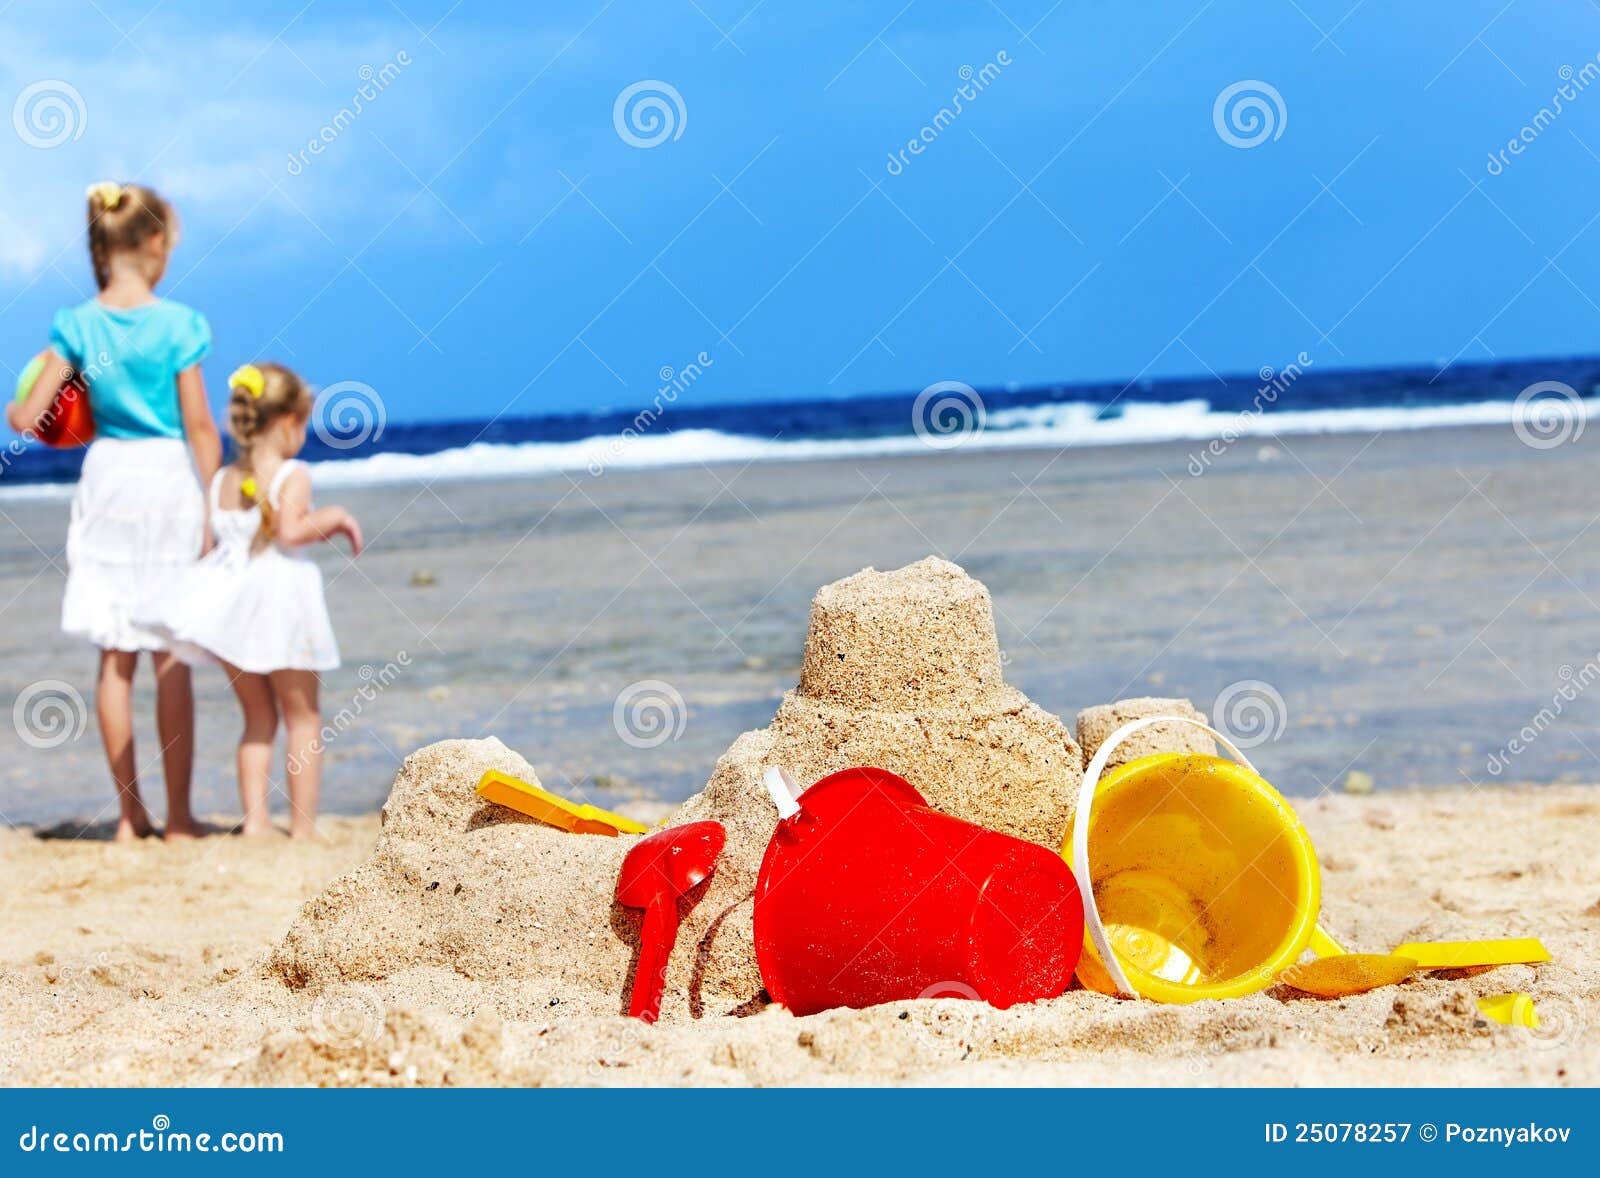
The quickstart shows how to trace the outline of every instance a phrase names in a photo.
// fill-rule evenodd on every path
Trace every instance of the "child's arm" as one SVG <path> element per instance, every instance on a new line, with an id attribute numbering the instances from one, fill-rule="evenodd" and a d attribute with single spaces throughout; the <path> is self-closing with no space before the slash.
<path id="1" fill-rule="evenodd" d="M 177 383 L 183 432 L 192 455 L 197 474 L 203 486 L 208 487 L 221 464 L 221 443 L 219 433 L 208 404 L 204 380 L 200 367 L 196 364 L 178 374 Z"/>
<path id="2" fill-rule="evenodd" d="M 275 534 L 278 541 L 286 547 L 296 547 L 320 541 L 328 541 L 342 535 L 349 539 L 353 555 L 359 556 L 363 543 L 361 529 L 354 517 L 342 507 L 332 506 L 311 510 L 311 490 L 309 474 L 302 468 L 293 470 L 285 480 L 281 493 L 275 524 Z"/>
<path id="3" fill-rule="evenodd" d="M 21 402 L 13 401 L 6 406 L 6 419 L 11 428 L 19 433 L 36 432 L 50 411 L 53 400 L 64 384 L 70 369 L 68 362 L 50 348 L 45 354 L 45 364 L 28 395 Z"/>
<path id="4" fill-rule="evenodd" d="M 221 446 L 220 437 L 208 404 L 203 375 L 199 365 L 195 364 L 178 374 L 177 385 L 183 430 L 201 486 L 208 489 L 221 463 Z M 202 545 L 202 555 L 213 546 L 213 538 L 208 508 Z"/>

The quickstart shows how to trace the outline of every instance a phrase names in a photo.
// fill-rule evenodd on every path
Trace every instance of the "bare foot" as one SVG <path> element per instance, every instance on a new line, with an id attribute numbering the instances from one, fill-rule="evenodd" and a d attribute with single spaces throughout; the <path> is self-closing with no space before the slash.
<path id="1" fill-rule="evenodd" d="M 163 835 L 163 841 L 169 843 L 192 841 L 205 836 L 207 830 L 191 818 L 180 821 L 169 820 Z"/>
<path id="2" fill-rule="evenodd" d="M 265 840 L 277 837 L 279 832 L 271 824 L 269 820 L 259 823 L 245 823 L 240 830 L 240 836 L 247 839 L 258 840 Z"/>
<path id="3" fill-rule="evenodd" d="M 290 836 L 293 842 L 321 842 L 325 841 L 320 831 L 314 826 L 306 827 L 292 827 Z"/>
<path id="4" fill-rule="evenodd" d="M 154 832 L 148 816 L 141 810 L 138 814 L 130 816 L 126 815 L 120 818 L 114 836 L 114 841 L 120 843 L 130 843 L 150 836 Z"/>

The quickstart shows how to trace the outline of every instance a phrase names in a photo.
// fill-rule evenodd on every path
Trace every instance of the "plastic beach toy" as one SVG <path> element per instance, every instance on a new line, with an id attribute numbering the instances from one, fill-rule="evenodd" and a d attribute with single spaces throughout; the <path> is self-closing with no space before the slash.
<path id="1" fill-rule="evenodd" d="M 954 997 L 984 1000 L 1000 1008 L 1061 994 L 1070 982 L 1082 944 L 1082 910 L 1074 877 L 1061 859 L 1046 848 L 939 813 L 905 780 L 880 768 L 854 768 L 827 776 L 796 797 L 792 777 L 770 769 L 765 780 L 781 817 L 762 862 L 755 891 L 754 932 L 757 963 L 769 996 L 798 1015 L 917 998 Z"/>
<path id="2" fill-rule="evenodd" d="M 1325 998 L 1338 998 L 1363 993 L 1383 986 L 1396 984 L 1413 976 L 1418 970 L 1418 963 L 1412 958 L 1396 955 L 1374 954 L 1335 954 L 1288 967 L 1279 977 L 1280 982 L 1297 990 Z"/>
<path id="3" fill-rule="evenodd" d="M 1393 950 L 1396 955 L 1414 958 L 1422 970 L 1455 969 L 1498 966 L 1512 964 L 1539 964 L 1552 959 L 1540 941 L 1534 938 L 1454 942 L 1421 942 L 1402 945 Z"/>
<path id="4" fill-rule="evenodd" d="M 629 1014 L 652 1024 L 659 1016 L 666 971 L 679 927 L 678 898 L 709 878 L 725 845 L 725 830 L 719 822 L 705 820 L 660 830 L 639 841 L 628 851 L 620 870 L 616 895 L 620 905 L 645 909 Z"/>
<path id="5" fill-rule="evenodd" d="M 1480 997 L 1476 1004 L 1480 1012 L 1487 1018 L 1504 1025 L 1519 1026 L 1535 1030 L 1540 1028 L 1540 1019 L 1532 997 L 1527 992 L 1513 992 L 1503 994 Z"/>
<path id="6" fill-rule="evenodd" d="M 1086 771 L 1073 824 L 1061 853 L 1073 866 L 1083 900 L 1087 944 L 1077 974 L 1085 986 L 1113 995 L 1140 996 L 1171 1003 L 1242 996 L 1266 988 L 1316 940 L 1321 951 L 1339 948 L 1316 928 L 1320 904 L 1320 872 L 1311 839 L 1291 808 L 1225 736 L 1196 719 L 1168 716 L 1137 719 L 1114 732 L 1097 751 Z M 1120 742 L 1143 727 L 1162 722 L 1190 724 L 1208 731 L 1235 760 L 1203 755 L 1154 754 L 1105 772 L 1107 760 Z"/>
<path id="7" fill-rule="evenodd" d="M 86 445 L 93 440 L 95 432 L 87 388 L 78 374 L 73 374 L 57 393 L 49 411 L 35 431 L 40 441 L 53 448 L 73 448 Z M 16 387 L 15 400 L 24 400 L 44 370 L 47 353 L 39 353 L 23 370 Z"/>
<path id="8" fill-rule="evenodd" d="M 489 770 L 481 779 L 476 792 L 490 802 L 505 806 L 546 823 L 575 833 L 596 834 L 613 837 L 621 833 L 640 834 L 646 832 L 647 827 L 623 816 L 586 804 L 573 803 L 532 784 L 495 770 Z"/>

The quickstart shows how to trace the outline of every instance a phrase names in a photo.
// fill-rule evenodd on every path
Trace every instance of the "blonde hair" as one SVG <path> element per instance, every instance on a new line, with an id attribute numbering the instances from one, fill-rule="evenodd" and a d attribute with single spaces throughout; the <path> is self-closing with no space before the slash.
<path id="1" fill-rule="evenodd" d="M 90 186 L 87 192 L 88 214 L 88 247 L 98 288 L 104 291 L 110 280 L 110 261 L 114 254 L 139 250 L 152 237 L 159 237 L 170 246 L 175 225 L 175 214 L 171 204 L 153 190 L 142 185 L 103 181 Z"/>
<path id="2" fill-rule="evenodd" d="M 230 377 L 231 392 L 228 411 L 228 431 L 238 449 L 237 465 L 244 477 L 241 481 L 241 497 L 260 507 L 261 523 L 251 545 L 252 554 L 262 551 L 271 542 L 274 532 L 274 513 L 266 488 L 255 485 L 255 471 L 252 451 L 260 436 L 275 422 L 287 416 L 300 420 L 308 418 L 312 408 L 312 396 L 306 383 L 287 367 L 274 363 L 245 365 Z"/>

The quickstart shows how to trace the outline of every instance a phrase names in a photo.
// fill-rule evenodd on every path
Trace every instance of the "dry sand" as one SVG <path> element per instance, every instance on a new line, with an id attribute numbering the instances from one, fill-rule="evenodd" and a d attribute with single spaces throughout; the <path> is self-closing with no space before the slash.
<path id="1" fill-rule="evenodd" d="M 617 867 L 631 840 L 569 835 L 479 803 L 471 790 L 489 766 L 533 778 L 535 767 L 496 740 L 430 744 L 407 759 L 376 830 L 371 820 L 329 820 L 330 842 L 312 847 L 221 839 L 180 847 L 48 841 L 14 830 L 0 835 L 13 876 L 1 937 L 0 1064 L 10 1082 L 117 1084 L 757 1083 L 1592 1084 L 1600 1079 L 1597 949 L 1600 945 L 1600 798 L 1589 788 L 1478 789 L 1319 798 L 1298 807 L 1323 855 L 1325 925 L 1355 950 L 1380 951 L 1404 941 L 1537 934 L 1556 960 L 1462 976 L 1434 975 L 1346 1000 L 1320 1001 L 1278 991 L 1176 1009 L 1080 992 L 1005 1012 L 961 1000 L 918 1001 L 796 1019 L 764 1001 L 750 956 L 748 891 L 774 816 L 756 781 L 763 764 L 784 763 L 806 781 L 854 763 L 878 763 L 915 781 L 938 807 L 1052 846 L 1064 833 L 1081 753 L 1060 722 L 1004 684 L 987 591 L 948 562 L 927 560 L 891 573 L 862 572 L 817 593 L 798 690 L 786 696 L 770 726 L 741 735 L 674 820 L 715 816 L 729 826 L 729 851 L 681 932 L 661 1024 L 650 1028 L 622 1017 L 639 921 L 610 900 Z M 1473 999 L 1514 989 L 1531 992 L 1545 1021 L 1537 1032 L 1485 1023 Z"/>
<path id="2" fill-rule="evenodd" d="M 446 968 L 415 969 L 386 980 L 337 982 L 320 991 L 287 989 L 263 969 L 301 905 L 371 853 L 377 819 L 332 820 L 326 846 L 219 839 L 180 847 L 38 840 L 22 830 L 0 832 L 10 878 L 0 930 L 0 1077 L 17 1084 L 498 1083 L 585 1084 L 1012 1084 L 1593 1085 L 1600 1082 L 1600 863 L 1600 798 L 1592 786 L 1406 792 L 1367 797 L 1331 796 L 1299 806 L 1323 857 L 1326 922 L 1354 948 L 1381 949 L 1411 939 L 1530 933 L 1543 937 L 1555 960 L 1540 967 L 1508 967 L 1462 978 L 1434 975 L 1351 999 L 1325 1002 L 1275 993 L 1183 1008 L 1117 1001 L 1084 991 L 1006 1013 L 958 1000 L 919 1001 L 796 1019 L 773 1007 L 749 1017 L 676 1018 L 649 1029 L 620 1015 L 628 953 L 619 932 L 597 931 L 619 965 L 603 993 L 588 993 L 560 979 L 476 982 Z M 1472 998 L 1521 988 L 1533 993 L 1545 1022 L 1539 1033 L 1481 1023 Z M 528 827 L 527 870 L 539 869 L 538 849 L 573 839 Z"/>

